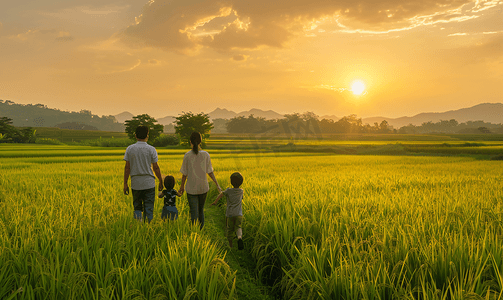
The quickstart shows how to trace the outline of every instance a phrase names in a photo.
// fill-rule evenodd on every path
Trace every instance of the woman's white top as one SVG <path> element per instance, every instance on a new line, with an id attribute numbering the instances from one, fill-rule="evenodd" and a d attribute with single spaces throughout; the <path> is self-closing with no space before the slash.
<path id="1" fill-rule="evenodd" d="M 207 174 L 212 173 L 213 170 L 209 153 L 205 151 L 199 151 L 197 155 L 191 150 L 185 154 L 182 165 L 180 171 L 183 175 L 187 176 L 185 191 L 189 194 L 197 195 L 207 193 L 209 190 L 209 186 L 207 178 Z"/>

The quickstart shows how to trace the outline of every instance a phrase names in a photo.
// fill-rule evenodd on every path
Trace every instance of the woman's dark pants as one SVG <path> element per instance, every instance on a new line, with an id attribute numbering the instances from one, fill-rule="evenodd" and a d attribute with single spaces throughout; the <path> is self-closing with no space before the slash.
<path id="1" fill-rule="evenodd" d="M 199 221 L 200 225 L 201 230 L 202 229 L 204 225 L 204 207 L 207 194 L 208 193 L 204 193 L 204 194 L 193 195 L 191 194 L 187 194 L 187 198 L 189 203 L 190 209 L 190 214 L 193 225 L 196 221 Z"/>

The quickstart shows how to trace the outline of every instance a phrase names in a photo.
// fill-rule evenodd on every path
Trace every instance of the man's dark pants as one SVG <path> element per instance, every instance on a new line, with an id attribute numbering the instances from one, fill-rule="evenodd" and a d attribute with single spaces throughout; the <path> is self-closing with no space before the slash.
<path id="1" fill-rule="evenodd" d="M 155 187 L 150 189 L 140 190 L 136 190 L 132 189 L 133 197 L 134 214 L 134 218 L 141 221 L 142 219 L 142 211 L 143 213 L 143 220 L 147 217 L 149 224 L 153 217 L 153 213 L 155 198 Z"/>

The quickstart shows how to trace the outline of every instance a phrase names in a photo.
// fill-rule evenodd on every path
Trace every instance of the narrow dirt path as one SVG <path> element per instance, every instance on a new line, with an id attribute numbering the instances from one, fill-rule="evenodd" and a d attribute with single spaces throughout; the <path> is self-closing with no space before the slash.
<path id="1" fill-rule="evenodd" d="M 213 240 L 216 245 L 226 252 L 225 260 L 232 269 L 237 271 L 236 276 L 236 286 L 237 294 L 239 299 L 258 300 L 267 299 L 271 300 L 276 299 L 270 295 L 269 288 L 261 284 L 254 275 L 255 261 L 251 255 L 247 246 L 245 237 L 245 250 L 237 250 L 237 240 L 234 241 L 233 248 L 229 248 L 228 242 L 225 236 L 225 212 L 221 207 L 209 205 L 215 200 L 207 198 L 205 208 L 205 226 L 202 232 L 207 235 Z M 246 237 L 246 233 L 243 229 L 243 236 Z"/>

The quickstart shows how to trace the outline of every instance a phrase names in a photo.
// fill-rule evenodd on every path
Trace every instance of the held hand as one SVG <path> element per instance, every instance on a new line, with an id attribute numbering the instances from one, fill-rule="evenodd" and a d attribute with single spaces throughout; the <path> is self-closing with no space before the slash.
<path id="1" fill-rule="evenodd" d="M 218 185 L 217 187 L 219 194 L 222 193 L 222 190 L 220 186 Z"/>
<path id="2" fill-rule="evenodd" d="M 127 184 L 124 184 L 124 186 L 123 191 L 125 195 L 129 195 L 129 188 Z"/>
<path id="3" fill-rule="evenodd" d="M 184 188 L 182 188 L 184 187 L 180 188 L 178 192 L 181 198 L 181 196 L 182 196 L 184 192 Z"/>
<path id="4" fill-rule="evenodd" d="M 159 184 L 158 190 L 161 191 L 163 190 L 163 184 L 161 181 Z"/>

